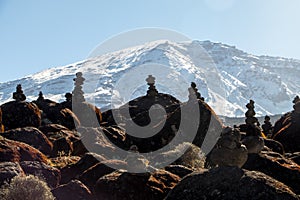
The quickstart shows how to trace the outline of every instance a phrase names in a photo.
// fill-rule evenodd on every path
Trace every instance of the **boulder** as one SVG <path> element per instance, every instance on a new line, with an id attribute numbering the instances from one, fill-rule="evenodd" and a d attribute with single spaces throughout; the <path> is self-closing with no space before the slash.
<path id="1" fill-rule="evenodd" d="M 0 106 L 0 133 L 4 132 L 4 127 L 2 123 L 2 110 Z"/>
<path id="2" fill-rule="evenodd" d="M 179 127 L 181 128 L 182 138 L 182 142 L 188 141 L 188 139 L 200 148 L 204 140 L 207 135 L 212 144 L 206 145 L 208 150 L 210 150 L 216 142 L 219 135 L 222 129 L 222 123 L 214 112 L 204 101 L 200 100 L 193 102 L 182 103 L 171 95 L 159 93 L 154 97 L 148 96 L 143 96 L 135 99 L 115 110 L 109 110 L 103 113 L 103 122 L 102 126 L 109 127 L 118 126 L 126 130 L 131 130 L 135 129 L 129 123 L 131 120 L 140 127 L 151 125 L 153 130 L 157 129 L 157 133 L 153 136 L 145 138 L 137 137 L 127 134 L 126 134 L 124 142 L 119 140 L 124 139 L 119 133 L 116 133 L 115 138 L 118 141 L 111 140 L 121 148 L 128 150 L 132 145 L 136 145 L 141 153 L 151 152 L 160 149 L 170 142 L 178 132 Z M 195 131 L 195 137 L 190 139 L 190 127 L 195 127 L 194 121 L 189 118 L 194 112 L 200 113 L 200 123 L 196 122 L 198 127 Z M 161 110 L 158 106 L 152 106 L 154 105 L 160 105 L 165 110 L 166 116 L 162 115 Z M 181 116 L 182 109 L 189 111 L 189 115 Z M 186 123 L 184 126 L 180 127 L 181 121 L 183 118 Z M 150 118 L 150 107 L 153 114 L 154 113 L 159 113 L 156 115 L 152 114 L 153 119 Z M 195 106 L 199 106 L 199 110 L 194 110 Z M 128 109 L 131 119 L 127 117 Z M 164 119 L 166 119 L 166 123 L 162 124 L 161 123 Z"/>
<path id="3" fill-rule="evenodd" d="M 261 152 L 261 151 L 264 147 L 264 139 L 262 137 L 256 136 L 246 136 L 242 141 L 242 143 L 246 146 L 248 153 L 257 153 Z"/>
<path id="4" fill-rule="evenodd" d="M 283 145 L 279 142 L 275 140 L 271 139 L 264 138 L 264 143 L 266 148 L 267 146 L 271 151 L 279 153 L 282 155 L 285 155 L 285 153 Z"/>
<path id="5" fill-rule="evenodd" d="M 32 146 L 39 150 L 43 153 L 47 155 L 50 155 L 53 146 L 52 144 L 44 134 L 36 128 L 32 127 L 24 127 L 26 128 L 21 128 L 13 129 L 1 134 L 1 136 L 2 136 L 8 139 L 18 141 L 23 142 Z"/>
<path id="6" fill-rule="evenodd" d="M 99 108 L 87 102 L 79 102 L 81 103 L 76 103 L 72 104 L 72 110 L 78 118 L 81 126 L 86 127 L 99 127 L 99 126 L 102 121 L 102 114 Z"/>
<path id="7" fill-rule="evenodd" d="M 106 137 L 104 132 L 102 128 L 83 127 L 77 129 L 78 133 L 80 136 L 81 141 L 85 147 L 89 152 L 92 152 L 100 155 L 104 155 L 105 157 L 113 159 L 116 155 L 115 151 L 115 147 L 111 141 Z"/>
<path id="8" fill-rule="evenodd" d="M 204 170 L 201 172 L 194 173 L 187 176 L 178 183 L 170 192 L 166 198 L 166 200 L 185 200 L 192 199 L 221 200 L 258 199 L 271 199 L 275 200 L 288 199 L 298 199 L 296 194 L 291 191 L 288 186 L 260 172 L 244 170 L 237 167 L 219 167 L 208 170 Z"/>
<path id="9" fill-rule="evenodd" d="M 300 165 L 300 152 L 297 152 L 293 153 L 289 153 L 285 154 L 285 157 L 292 160 L 299 165 Z"/>
<path id="10" fill-rule="evenodd" d="M 241 135 L 239 130 L 237 129 L 233 129 L 229 127 L 225 127 L 222 132 L 221 135 L 212 151 L 208 154 L 207 159 L 210 162 L 214 165 L 223 166 L 235 166 L 242 167 L 245 162 L 247 161 L 248 153 L 247 148 L 241 142 Z"/>
<path id="11" fill-rule="evenodd" d="M 20 163 L 14 162 L 1 162 L 0 165 L 0 187 L 6 183 L 9 183 L 12 178 L 16 176 L 20 176 L 25 175 L 24 172 L 19 164 Z"/>
<path id="12" fill-rule="evenodd" d="M 57 200 L 71 200 L 69 199 L 76 200 L 93 200 L 94 198 L 92 194 L 88 188 L 82 183 L 78 180 L 72 180 L 67 184 L 61 185 L 58 187 L 52 190 L 53 195 L 55 196 Z"/>
<path id="13" fill-rule="evenodd" d="M 61 169 L 61 184 L 65 184 L 74 179 L 78 179 L 81 174 L 86 170 L 100 162 L 107 160 L 104 157 L 94 153 L 86 153 L 79 161 L 74 164 L 66 166 L 65 167 Z"/>
<path id="14" fill-rule="evenodd" d="M 170 166 L 166 166 L 165 169 L 167 171 L 180 177 L 181 178 L 182 178 L 187 175 L 192 173 L 193 171 L 193 170 L 185 166 L 179 165 L 168 165 Z"/>
<path id="15" fill-rule="evenodd" d="M 58 139 L 57 138 L 54 142 L 53 140 L 53 150 L 51 154 L 52 157 L 63 156 L 67 155 L 71 155 L 73 151 L 73 144 L 69 138 L 67 137 L 62 137 Z"/>
<path id="16" fill-rule="evenodd" d="M 59 170 L 44 163 L 36 161 L 23 161 L 19 163 L 21 164 L 20 165 L 24 171 L 26 175 L 30 175 L 30 174 L 38 177 L 46 182 L 50 188 L 55 188 L 59 185 L 60 179 L 60 172 Z"/>
<path id="17" fill-rule="evenodd" d="M 262 151 L 261 153 L 257 154 L 250 154 L 249 153 L 247 162 L 244 164 L 243 168 L 248 170 L 252 170 L 259 171 L 268 175 L 290 187 L 295 193 L 300 194 L 300 166 L 291 160 L 286 158 L 282 155 L 278 153 L 270 151 Z"/>
<path id="18" fill-rule="evenodd" d="M 77 133 L 75 131 L 71 131 L 67 128 L 61 125 L 57 124 L 50 124 L 46 125 L 39 127 L 39 130 L 43 132 L 50 141 L 53 142 L 58 139 L 63 138 L 68 138 L 72 141 L 79 139 L 79 136 L 75 134 Z"/>
<path id="19" fill-rule="evenodd" d="M 29 145 L 24 143 L 6 139 L 0 136 L 0 162 L 6 162 L 4 161 L 10 162 L 31 161 L 39 161 L 45 163 L 49 163 L 49 161 L 45 155 L 38 150 L 33 147 Z"/>
<path id="20" fill-rule="evenodd" d="M 108 161 L 103 161 L 99 163 L 98 163 L 86 170 L 79 176 L 79 180 L 85 184 L 92 192 L 98 179 L 105 175 L 109 174 L 113 172 L 117 169 L 126 169 L 127 167 L 127 163 L 123 161 L 117 160 L 106 160 Z"/>
<path id="21" fill-rule="evenodd" d="M 275 123 L 274 130 L 272 138 L 273 139 L 278 141 L 283 145 L 285 152 L 292 152 L 290 153 L 296 152 L 300 152 L 300 146 L 298 145 L 294 145 L 300 143 L 300 113 L 296 112 L 295 110 L 284 115 Z"/>
<path id="22" fill-rule="evenodd" d="M 2 113 L 2 122 L 6 130 L 14 129 L 18 128 L 27 127 L 29 126 L 38 128 L 41 124 L 41 114 L 40 110 L 37 106 L 36 104 L 28 102 L 22 101 L 12 101 L 1 105 Z"/>
<path id="23" fill-rule="evenodd" d="M 163 199 L 174 186 L 178 183 L 180 179 L 178 176 L 164 170 L 158 170 L 158 171 L 151 173 L 136 174 L 128 173 L 124 171 L 117 171 L 110 174 L 104 176 L 99 179 L 96 184 L 95 191 L 96 196 L 100 199 L 104 199 L 109 200 L 109 199 L 116 200 L 114 199 L 132 200 L 136 199 L 138 200 L 142 199 L 146 200 L 155 199 Z"/>

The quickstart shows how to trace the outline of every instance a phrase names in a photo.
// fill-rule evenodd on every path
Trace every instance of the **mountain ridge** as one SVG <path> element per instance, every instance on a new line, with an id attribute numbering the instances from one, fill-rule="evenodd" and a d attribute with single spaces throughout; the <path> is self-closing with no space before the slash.
<path id="1" fill-rule="evenodd" d="M 151 42 L 138 46 L 124 49 L 64 66 L 47 69 L 20 79 L 0 84 L 0 104 L 11 100 L 11 95 L 17 84 L 22 84 L 24 91 L 29 101 L 37 99 L 39 91 L 43 91 L 45 97 L 59 102 L 64 100 L 64 94 L 73 90 L 73 79 L 76 72 L 81 71 L 86 79 L 84 89 L 86 99 L 104 110 L 109 108 L 112 92 L 114 87 L 118 80 L 132 69 L 144 64 L 155 63 L 170 67 L 175 73 L 174 78 L 184 77 L 188 82 L 184 84 L 179 83 L 172 88 L 161 87 L 167 82 L 157 79 L 159 92 L 169 93 L 182 101 L 187 101 L 189 82 L 195 81 L 201 94 L 216 112 L 217 114 L 230 117 L 243 116 L 246 109 L 245 104 L 252 98 L 256 103 L 256 110 L 258 115 L 279 114 L 292 110 L 292 99 L 300 89 L 300 81 L 297 76 L 300 72 L 300 61 L 296 59 L 266 56 L 255 56 L 238 49 L 234 46 L 206 41 L 172 42 L 163 40 Z M 135 91 L 132 98 L 146 94 L 146 86 L 145 81 L 142 87 Z M 171 88 L 181 92 L 172 94 Z M 136 84 L 129 81 L 128 84 Z"/>

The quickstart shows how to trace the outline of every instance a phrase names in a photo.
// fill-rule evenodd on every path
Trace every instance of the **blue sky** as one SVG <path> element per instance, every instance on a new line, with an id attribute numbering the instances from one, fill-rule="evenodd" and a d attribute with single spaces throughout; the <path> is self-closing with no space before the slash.
<path id="1" fill-rule="evenodd" d="M 300 59 L 300 28 L 299 24 L 300 14 L 300 1 L 296 0 L 187 0 L 153 0 L 149 1 L 135 0 L 120 1 L 112 0 L 107 1 L 97 0 L 25 0 L 0 0 L 0 63 L 1 69 L 0 82 L 16 79 L 51 67 L 66 65 L 85 59 L 96 46 L 107 39 L 122 32 L 145 27 L 155 27 L 171 29 L 184 34 L 193 39 L 202 40 L 209 40 L 233 45 L 242 50 L 259 55 L 267 55 L 288 57 Z"/>

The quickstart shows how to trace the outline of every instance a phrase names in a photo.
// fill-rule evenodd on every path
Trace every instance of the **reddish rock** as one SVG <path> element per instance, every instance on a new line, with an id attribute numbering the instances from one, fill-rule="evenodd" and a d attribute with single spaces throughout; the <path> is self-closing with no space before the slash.
<path id="1" fill-rule="evenodd" d="M 289 113 L 288 113 L 283 116 L 275 123 L 273 135 L 273 139 L 278 141 L 283 145 L 285 152 L 300 152 L 300 146 L 294 144 L 299 144 L 300 142 L 300 113 L 296 112 L 297 111 L 293 111 Z"/>
<path id="2" fill-rule="evenodd" d="M 116 155 L 115 151 L 115 147 L 111 141 L 106 137 L 104 132 L 102 128 L 83 127 L 78 129 L 77 128 L 78 133 L 81 137 L 80 138 L 83 144 L 88 151 L 91 152 L 101 155 L 103 154 L 108 158 L 113 159 Z"/>
<path id="3" fill-rule="evenodd" d="M 21 128 L 13 129 L 1 134 L 1 136 L 2 136 L 8 139 L 18 141 L 23 142 L 32 146 L 39 150 L 43 153 L 47 155 L 50 155 L 53 146 L 52 144 L 44 134 L 36 128 L 32 127 L 27 127 L 25 128 Z"/>
<path id="4" fill-rule="evenodd" d="M 50 188 L 55 188 L 59 185 L 60 179 L 60 172 L 59 170 L 44 163 L 36 161 L 23 161 L 19 163 L 27 176 L 28 175 L 30 174 L 38 177 L 42 179 L 47 183 Z"/>
<path id="5" fill-rule="evenodd" d="M 127 163 L 123 161 L 117 160 L 106 160 L 108 161 L 103 161 L 93 166 L 86 170 L 80 175 L 79 180 L 81 181 L 92 191 L 98 179 L 105 175 L 109 174 L 116 170 L 117 169 L 126 169 L 127 167 Z M 113 168 L 110 167 L 113 166 Z"/>
<path id="6" fill-rule="evenodd" d="M 69 130 L 69 129 L 61 125 L 57 124 L 49 124 L 47 125 L 46 125 L 39 127 L 39 130 L 43 132 L 50 141 L 53 142 L 58 139 L 61 138 L 68 138 L 72 141 L 77 139 L 78 136 L 74 134 L 74 132 Z"/>
<path id="7" fill-rule="evenodd" d="M 2 123 L 2 110 L 0 106 L 0 133 L 4 132 L 4 127 Z"/>
<path id="8" fill-rule="evenodd" d="M 180 179 L 178 176 L 164 170 L 158 170 L 158 171 L 151 173 L 137 174 L 133 174 L 122 171 L 117 171 L 102 177 L 97 181 L 95 189 L 96 196 L 100 199 L 107 200 L 111 199 L 113 200 L 117 199 L 130 200 L 138 199 L 136 200 L 144 199 L 142 200 L 157 199 L 163 199 L 174 186 L 178 183 Z"/>
<path id="9" fill-rule="evenodd" d="M 20 163 L 14 162 L 1 162 L 0 165 L 0 188 L 6 181 L 8 184 L 13 177 L 18 176 L 25 175 L 24 172 L 19 164 Z"/>
<path id="10" fill-rule="evenodd" d="M 0 136 L 0 162 L 4 162 L 6 161 L 10 162 L 31 161 L 39 161 L 45 163 L 49 163 L 49 161 L 45 155 L 38 150 L 33 147 L 29 145 L 24 143 L 6 139 Z"/>
<path id="11" fill-rule="evenodd" d="M 300 195 L 300 166 L 291 160 L 286 158 L 282 155 L 278 153 L 270 151 L 262 151 L 261 153 L 257 154 L 250 154 L 248 155 L 248 159 L 243 168 L 248 170 L 252 170 L 259 171 L 268 175 L 274 178 L 288 186 L 295 192 Z"/>
<path id="12" fill-rule="evenodd" d="M 61 185 L 57 188 L 53 190 L 52 191 L 53 195 L 55 196 L 57 200 L 71 200 L 69 199 L 76 200 L 93 200 L 94 198 L 91 192 L 90 191 L 84 184 L 77 180 L 73 180 L 67 184 Z"/>
<path id="13" fill-rule="evenodd" d="M 185 166 L 179 165 L 170 165 L 166 167 L 165 166 L 165 170 L 173 174 L 177 175 L 181 178 L 182 178 L 187 175 L 192 173 L 193 171 L 193 170 Z"/>
<path id="14" fill-rule="evenodd" d="M 74 179 L 78 179 L 81 174 L 86 170 L 100 162 L 106 160 L 103 156 L 98 155 L 94 153 L 86 153 L 79 161 L 74 164 L 70 165 L 67 166 L 61 169 L 61 184 L 65 184 Z"/>
<path id="15" fill-rule="evenodd" d="M 73 151 L 73 145 L 71 141 L 68 137 L 62 137 L 58 139 L 56 139 L 53 143 L 53 150 L 51 154 L 53 158 L 54 157 L 65 155 L 71 155 Z"/>
<path id="16" fill-rule="evenodd" d="M 1 105 L 2 113 L 2 122 L 6 130 L 14 129 L 19 128 L 31 126 L 32 127 L 36 127 L 38 128 L 41 124 L 41 114 L 40 110 L 37 106 L 36 104 L 28 102 L 22 101 L 12 101 Z"/>
<path id="17" fill-rule="evenodd" d="M 198 199 L 221 200 L 228 200 L 251 199 L 257 200 L 260 199 L 266 199 L 279 200 L 283 199 L 290 200 L 294 200 L 298 199 L 297 195 L 290 190 L 286 185 L 260 172 L 244 170 L 236 167 L 221 167 L 217 168 L 214 168 L 210 170 L 205 170 L 201 172 L 191 174 L 187 176 L 176 185 L 174 189 L 170 192 L 166 198 L 166 200 Z"/>
<path id="18" fill-rule="evenodd" d="M 87 102 L 81 102 L 72 105 L 72 110 L 78 118 L 80 122 L 80 125 L 84 127 L 99 127 L 99 126 L 102 121 L 102 114 L 99 108 Z"/>

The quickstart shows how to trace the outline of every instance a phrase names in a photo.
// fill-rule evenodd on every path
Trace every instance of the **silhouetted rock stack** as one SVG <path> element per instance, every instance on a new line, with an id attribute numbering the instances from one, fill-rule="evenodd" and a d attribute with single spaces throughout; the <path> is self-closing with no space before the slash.
<path id="1" fill-rule="evenodd" d="M 71 110 L 72 110 L 72 101 L 73 97 L 72 93 L 69 93 L 69 92 L 65 94 L 65 97 L 67 99 L 63 102 L 59 104 L 64 108 L 67 108 Z"/>
<path id="2" fill-rule="evenodd" d="M 218 141 L 216 145 L 209 155 L 209 158 L 212 163 L 219 166 L 233 166 L 242 167 L 247 160 L 248 156 L 248 152 L 246 147 L 241 143 L 241 135 L 238 129 L 233 129 L 229 127 L 225 127 L 227 128 L 224 128 Z"/>
<path id="3" fill-rule="evenodd" d="M 37 101 L 42 102 L 40 101 L 44 101 L 44 97 L 42 91 L 39 92 L 39 96 L 37 100 Z"/>
<path id="4" fill-rule="evenodd" d="M 265 119 L 264 122 L 264 124 L 262 126 L 263 132 L 265 135 L 266 136 L 269 138 L 271 137 L 273 129 L 273 126 L 270 121 L 270 118 L 267 114 L 264 119 Z"/>
<path id="5" fill-rule="evenodd" d="M 73 94 L 67 93 L 66 92 L 65 98 L 66 96 L 66 101 L 60 104 L 63 108 L 67 108 L 73 111 L 77 116 L 80 122 L 81 126 L 90 127 L 97 127 L 100 125 L 98 124 L 102 122 L 102 115 L 100 109 L 93 105 L 85 101 L 83 89 L 82 91 L 82 85 L 84 84 L 85 78 L 83 77 L 81 72 L 77 72 L 79 73 L 76 73 L 76 78 L 73 79 L 75 87 L 74 86 Z"/>
<path id="6" fill-rule="evenodd" d="M 147 96 L 152 97 L 153 97 L 157 96 L 158 92 L 156 89 L 155 84 L 155 77 L 154 77 L 151 75 L 149 75 L 147 79 L 146 78 L 147 83 L 149 86 L 147 93 Z"/>
<path id="7" fill-rule="evenodd" d="M 28 102 L 25 101 L 26 97 L 23 92 L 20 84 L 16 87 L 16 92 L 13 93 L 13 98 L 16 100 L 1 105 L 2 113 L 2 122 L 5 128 L 5 130 L 7 130 L 29 126 L 38 127 L 41 125 L 41 114 L 40 110 L 36 104 Z"/>
<path id="8" fill-rule="evenodd" d="M 246 146 L 249 154 L 253 153 L 257 153 L 261 152 L 261 151 L 264 147 L 264 139 L 260 136 L 262 136 L 261 130 L 259 127 L 254 124 L 249 124 L 251 125 L 247 125 L 246 134 L 246 136 L 242 139 L 242 143 Z"/>
<path id="9" fill-rule="evenodd" d="M 26 99 L 26 97 L 23 92 L 21 84 L 18 84 L 16 88 L 16 92 L 13 93 L 13 99 L 15 99 L 17 101 L 25 101 Z"/>
<path id="10" fill-rule="evenodd" d="M 247 109 L 248 109 L 245 114 L 246 119 L 245 121 L 247 125 L 255 124 L 255 125 L 259 126 L 259 124 L 258 120 L 255 116 L 256 114 L 254 110 L 255 106 L 254 105 L 255 102 L 252 100 L 250 100 L 248 104 L 246 104 Z"/>
<path id="11" fill-rule="evenodd" d="M 293 101 L 294 105 L 295 104 L 300 101 L 300 100 L 299 96 L 296 96 Z"/>
<path id="12" fill-rule="evenodd" d="M 294 110 L 291 112 L 289 112 L 282 116 L 275 124 L 272 138 L 275 140 L 279 141 L 283 145 L 286 152 L 300 152 L 300 145 L 296 145 L 300 143 L 300 101 L 298 97 L 294 97 L 296 98 L 293 101 L 294 105 L 293 106 Z"/>
<path id="13" fill-rule="evenodd" d="M 195 83 L 193 82 L 191 82 L 191 87 L 188 89 L 189 93 L 189 101 L 192 101 L 196 99 L 200 99 L 200 100 L 204 101 L 204 98 L 200 96 L 202 95 L 199 93 Z"/>
<path id="14" fill-rule="evenodd" d="M 72 101 L 76 104 L 76 103 L 80 103 L 85 102 L 84 93 L 82 90 L 82 85 L 84 84 L 85 78 L 82 77 L 82 73 L 81 72 L 77 72 L 79 73 L 76 73 L 76 78 L 72 79 L 74 80 L 74 84 L 75 86 L 73 92 L 73 97 Z"/>

